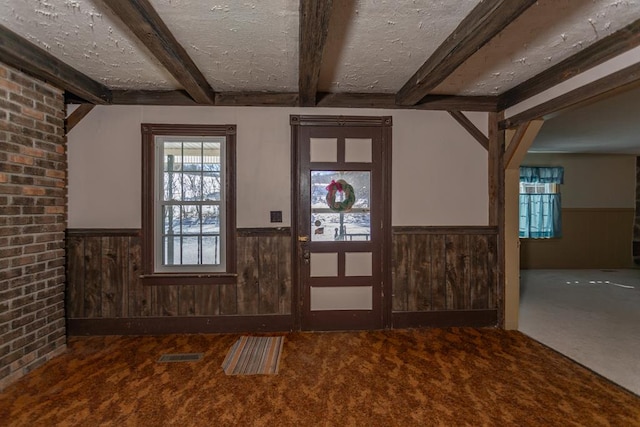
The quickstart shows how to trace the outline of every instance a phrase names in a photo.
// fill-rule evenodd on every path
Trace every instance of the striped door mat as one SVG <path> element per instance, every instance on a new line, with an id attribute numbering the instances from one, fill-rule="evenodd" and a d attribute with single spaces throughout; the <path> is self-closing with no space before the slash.
<path id="1" fill-rule="evenodd" d="M 274 337 L 265 337 L 243 336 L 237 340 L 229 351 L 222 365 L 225 374 L 232 375 L 278 374 L 279 362 L 284 340 L 284 336 Z"/>

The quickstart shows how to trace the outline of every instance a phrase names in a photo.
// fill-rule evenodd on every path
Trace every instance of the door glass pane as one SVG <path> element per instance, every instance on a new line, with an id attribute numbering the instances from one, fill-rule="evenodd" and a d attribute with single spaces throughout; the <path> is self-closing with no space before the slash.
<path id="1" fill-rule="evenodd" d="M 311 171 L 311 212 L 310 233 L 312 241 L 347 241 L 370 240 L 371 229 L 370 224 L 370 183 L 371 179 L 370 171 Z"/>

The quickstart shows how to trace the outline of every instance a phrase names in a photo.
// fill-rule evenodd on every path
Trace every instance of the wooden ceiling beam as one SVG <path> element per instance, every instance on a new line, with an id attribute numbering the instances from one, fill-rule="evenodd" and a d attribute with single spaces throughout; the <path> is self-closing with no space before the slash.
<path id="1" fill-rule="evenodd" d="M 0 59 L 6 64 L 23 71 L 43 81 L 48 82 L 59 88 L 72 93 L 82 99 L 95 104 L 106 104 L 110 102 L 111 93 L 107 87 L 89 77 L 61 61 L 54 56 L 1 25 L 0 26 Z"/>
<path id="2" fill-rule="evenodd" d="M 332 0 L 300 0 L 299 27 L 299 102 L 300 106 L 316 106 L 316 100 L 317 90 L 325 43 L 326 42 L 332 7 Z"/>
<path id="3" fill-rule="evenodd" d="M 497 111 L 497 106 L 498 98 L 487 96 L 469 96 L 471 97 L 448 95 L 429 95 L 422 99 L 420 104 L 409 106 L 402 106 L 395 103 L 395 95 L 386 93 L 319 93 L 317 107 L 358 108 L 410 109 L 447 111 L 450 110 L 492 112 Z"/>
<path id="4" fill-rule="evenodd" d="M 484 0 L 477 5 L 462 21 L 458 26 L 405 84 L 396 95 L 396 102 L 401 105 L 414 105 L 418 103 L 452 73 L 457 68 L 521 14 L 536 2 L 536 0 Z"/>
<path id="5" fill-rule="evenodd" d="M 497 97 L 472 97 L 441 95 L 427 96 L 421 104 L 406 107 L 395 104 L 395 95 L 386 93 L 319 93 L 317 107 L 349 108 L 404 109 L 432 110 L 441 111 L 455 110 L 464 111 L 493 112 L 497 111 Z M 168 106 L 195 105 L 203 105 L 197 103 L 184 91 L 123 90 L 112 90 L 112 103 L 116 105 L 164 105 Z M 222 106 L 298 106 L 298 93 L 292 92 L 217 92 L 215 99 L 215 105 Z M 79 101 L 73 98 L 68 98 L 68 103 L 78 103 Z"/>
<path id="6" fill-rule="evenodd" d="M 507 91 L 499 97 L 499 108 L 506 109 L 542 92 L 560 83 L 631 49 L 640 45 L 640 19 L 608 36 L 599 40 L 575 54 L 524 82 Z"/>
<path id="7" fill-rule="evenodd" d="M 472 123 L 462 112 L 453 110 L 454 111 L 448 111 L 451 116 L 472 136 L 488 151 L 489 145 L 489 138 Z"/>
<path id="8" fill-rule="evenodd" d="M 216 95 L 204 76 L 189 56 L 186 51 L 175 38 L 148 0 L 109 0 L 106 4 L 140 40 L 184 88 L 189 95 L 199 104 L 214 104 Z"/>
<path id="9" fill-rule="evenodd" d="M 542 118 L 549 114 L 554 113 L 613 91 L 621 91 L 627 88 L 640 84 L 640 63 L 637 63 L 571 91 L 501 121 L 499 125 L 500 129 L 504 129 L 513 128 L 531 120 Z"/>

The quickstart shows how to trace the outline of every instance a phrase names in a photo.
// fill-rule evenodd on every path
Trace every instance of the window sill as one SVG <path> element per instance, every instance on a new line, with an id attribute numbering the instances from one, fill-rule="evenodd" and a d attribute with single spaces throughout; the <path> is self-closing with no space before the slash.
<path id="1" fill-rule="evenodd" d="M 213 273 L 191 274 L 169 273 L 163 274 L 150 274 L 140 276 L 141 282 L 144 286 L 196 285 L 213 285 L 236 284 L 237 280 L 237 274 L 233 273 Z"/>

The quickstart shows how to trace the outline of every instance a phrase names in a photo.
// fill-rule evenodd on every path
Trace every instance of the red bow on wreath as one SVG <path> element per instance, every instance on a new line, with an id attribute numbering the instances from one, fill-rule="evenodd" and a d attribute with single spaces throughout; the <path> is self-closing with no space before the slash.
<path id="1" fill-rule="evenodd" d="M 343 187 L 341 183 L 337 182 L 334 180 L 332 180 L 330 184 L 326 187 L 326 190 L 331 191 L 332 189 L 333 188 L 339 192 L 341 192 L 343 191 Z"/>

